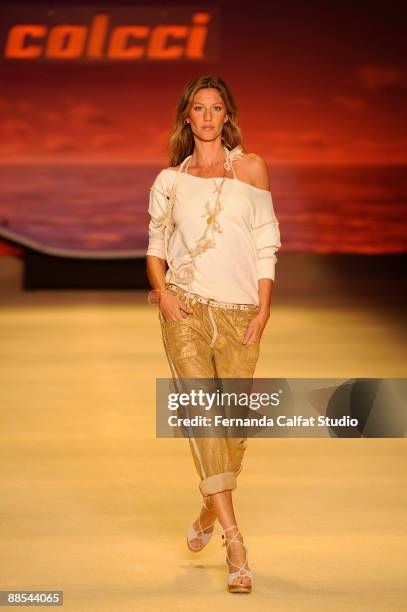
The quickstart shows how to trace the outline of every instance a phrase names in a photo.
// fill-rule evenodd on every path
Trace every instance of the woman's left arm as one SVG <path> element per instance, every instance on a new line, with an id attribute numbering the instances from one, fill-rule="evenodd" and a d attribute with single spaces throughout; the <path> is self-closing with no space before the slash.
<path id="1" fill-rule="evenodd" d="M 270 316 L 272 290 L 275 277 L 275 265 L 277 261 L 276 253 L 281 246 L 279 224 L 274 211 L 270 188 L 270 177 L 266 162 L 259 155 L 252 155 L 248 161 L 248 167 L 250 172 L 251 184 L 262 191 L 258 195 L 255 206 L 253 234 L 258 256 L 257 267 L 259 302 L 259 312 L 249 325 L 243 342 L 259 342 Z"/>

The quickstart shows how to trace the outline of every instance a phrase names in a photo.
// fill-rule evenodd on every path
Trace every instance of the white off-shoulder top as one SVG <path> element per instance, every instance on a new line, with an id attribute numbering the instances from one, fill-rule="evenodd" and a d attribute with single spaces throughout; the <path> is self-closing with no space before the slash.
<path id="1" fill-rule="evenodd" d="M 149 212 L 149 242 L 146 255 L 156 256 L 166 260 L 169 266 L 165 280 L 204 297 L 229 302 L 259 305 L 258 280 L 262 278 L 275 278 L 276 253 L 281 246 L 279 223 L 275 214 L 270 191 L 260 189 L 236 178 L 232 162 L 242 154 L 240 146 L 231 151 L 227 150 L 235 178 L 203 178 L 188 174 L 187 169 L 192 155 L 185 159 L 178 170 L 166 169 L 159 173 L 150 189 Z M 196 249 L 207 226 L 208 215 L 215 204 L 217 191 L 224 179 L 219 198 L 220 210 L 217 214 L 205 249 Z"/>

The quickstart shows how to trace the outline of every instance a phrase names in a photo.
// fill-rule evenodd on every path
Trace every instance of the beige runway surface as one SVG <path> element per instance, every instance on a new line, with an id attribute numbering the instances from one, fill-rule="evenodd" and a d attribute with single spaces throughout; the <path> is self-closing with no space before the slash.
<path id="1" fill-rule="evenodd" d="M 208 548 L 198 555 L 187 551 L 185 533 L 200 509 L 198 482 L 187 440 L 167 440 L 155 438 L 155 377 L 169 377 L 155 306 L 146 305 L 146 291 L 21 291 L 16 280 L 19 264 L 13 260 L 0 273 L 1 520 L 2 532 L 0 590 L 64 590 L 64 608 L 70 611 L 196 610 L 399 611 L 407 609 L 407 446 L 405 439 L 251 439 L 235 496 L 239 524 L 249 550 L 249 562 L 254 575 L 254 592 L 249 596 L 226 593 L 225 549 L 221 547 L 219 526 Z M 356 300 L 331 287 L 328 293 L 299 298 L 276 292 L 271 317 L 262 340 L 262 352 L 255 376 L 303 377 L 407 377 L 406 333 L 400 305 L 372 303 L 369 297 Z"/>

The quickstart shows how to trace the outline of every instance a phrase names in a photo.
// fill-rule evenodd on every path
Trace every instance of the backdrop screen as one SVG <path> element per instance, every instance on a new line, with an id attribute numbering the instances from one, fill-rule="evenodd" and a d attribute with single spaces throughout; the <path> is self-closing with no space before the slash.
<path id="1" fill-rule="evenodd" d="M 250 12 L 238 2 L 194 3 L 98 3 L 90 5 L 54 3 L 52 7 L 26 2 L 2 7 L 0 37 L 0 239 L 16 238 L 33 241 L 38 247 L 90 254 L 99 251 L 144 255 L 147 245 L 149 187 L 160 170 L 168 165 L 167 144 L 184 84 L 196 76 L 213 73 L 221 76 L 231 88 L 239 108 L 244 147 L 265 157 L 270 169 L 272 195 L 286 251 L 376 253 L 406 252 L 406 172 L 407 155 L 406 110 L 407 74 L 403 8 L 388 12 L 384 23 L 380 6 L 339 2 L 274 2 L 254 4 Z"/>

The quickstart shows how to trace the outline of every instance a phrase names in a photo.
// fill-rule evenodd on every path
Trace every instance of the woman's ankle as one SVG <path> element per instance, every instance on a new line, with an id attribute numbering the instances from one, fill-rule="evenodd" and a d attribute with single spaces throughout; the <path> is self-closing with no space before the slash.
<path id="1" fill-rule="evenodd" d="M 236 525 L 230 525 L 232 526 L 223 527 L 222 525 L 222 530 L 224 538 L 228 540 L 233 539 L 240 538 L 242 534 L 241 533 L 238 526 Z"/>
<path id="2" fill-rule="evenodd" d="M 203 505 L 208 511 L 212 512 L 216 509 L 215 508 L 213 501 L 210 496 L 208 496 L 203 498 Z"/>

